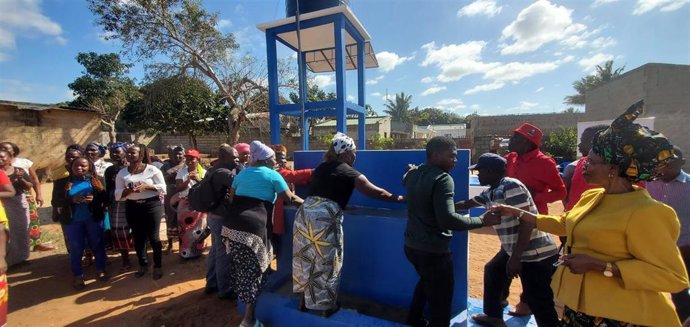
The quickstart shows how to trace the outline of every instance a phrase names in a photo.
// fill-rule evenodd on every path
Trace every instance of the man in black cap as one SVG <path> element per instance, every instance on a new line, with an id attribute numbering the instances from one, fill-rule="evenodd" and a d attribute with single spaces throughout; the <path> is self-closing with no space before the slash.
<path id="1" fill-rule="evenodd" d="M 549 234 L 535 230 L 534 226 L 520 221 L 518 217 L 502 216 L 500 224 L 493 226 L 499 237 L 502 249 L 484 267 L 484 314 L 473 315 L 472 319 L 477 323 L 486 326 L 505 326 L 501 302 L 511 279 L 519 276 L 522 283 L 525 299 L 532 310 L 539 326 L 557 326 L 558 319 L 554 306 L 553 295 L 550 285 L 551 278 L 558 255 L 558 248 Z M 469 167 L 469 169 L 477 170 L 480 184 L 490 187 L 474 198 L 456 203 L 456 209 L 467 209 L 480 206 L 488 207 L 494 204 L 506 204 L 537 214 L 537 208 L 526 186 L 519 180 L 505 176 L 506 160 L 495 153 L 484 153 L 478 160 L 477 164 Z"/>
<path id="2" fill-rule="evenodd" d="M 408 220 L 405 233 L 404 250 L 406 256 L 420 277 L 415 289 L 406 324 L 412 326 L 446 327 L 450 325 L 454 282 L 453 264 L 450 246 L 453 231 L 463 231 L 497 224 L 501 219 L 496 215 L 486 215 L 482 218 L 461 216 L 454 211 L 454 181 L 449 173 L 457 162 L 456 144 L 454 140 L 444 136 L 431 138 L 426 146 L 426 163 L 408 171 L 403 179 L 403 184 L 407 190 Z M 428 323 L 423 317 L 425 307 L 428 303 L 429 311 Z"/>

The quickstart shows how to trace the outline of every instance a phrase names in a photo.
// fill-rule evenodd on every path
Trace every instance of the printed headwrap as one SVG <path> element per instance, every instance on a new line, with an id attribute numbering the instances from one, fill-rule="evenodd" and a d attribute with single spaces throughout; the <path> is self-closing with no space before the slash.
<path id="1" fill-rule="evenodd" d="M 250 142 L 250 159 L 252 163 L 258 161 L 269 159 L 275 155 L 275 152 L 268 146 L 257 140 Z"/>
<path id="2" fill-rule="evenodd" d="M 170 145 L 166 147 L 168 151 L 168 153 L 172 153 L 183 152 L 185 151 L 185 148 L 181 145 Z"/>
<path id="3" fill-rule="evenodd" d="M 90 142 L 86 145 L 85 149 L 94 146 L 98 149 L 99 153 L 99 157 L 101 157 L 105 156 L 107 148 L 106 146 L 96 142 Z"/>
<path id="4" fill-rule="evenodd" d="M 353 139 L 344 134 L 338 131 L 332 139 L 332 144 L 336 153 L 337 154 L 341 154 L 347 151 L 351 151 L 356 149 L 355 143 Z"/>
<path id="5" fill-rule="evenodd" d="M 117 149 L 121 148 L 126 151 L 129 145 L 128 143 L 124 142 L 114 142 L 116 143 L 112 143 L 109 148 L 110 153 L 112 153 L 116 151 Z"/>
<path id="6" fill-rule="evenodd" d="M 593 152 L 603 157 L 606 162 L 617 165 L 623 169 L 622 176 L 634 182 L 651 180 L 657 176 L 660 170 L 676 157 L 673 147 L 665 136 L 646 127 L 632 122 L 643 112 L 644 100 L 640 100 L 628 108 L 622 115 L 615 119 L 609 128 L 596 134 L 592 147 Z"/>

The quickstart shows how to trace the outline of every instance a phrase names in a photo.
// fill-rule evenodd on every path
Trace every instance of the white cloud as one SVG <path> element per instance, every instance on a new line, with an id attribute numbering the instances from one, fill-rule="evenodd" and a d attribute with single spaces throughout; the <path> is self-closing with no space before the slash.
<path id="1" fill-rule="evenodd" d="M 116 33 L 108 31 L 105 32 L 99 33 L 97 36 L 100 42 L 107 44 L 108 44 L 113 41 L 111 40 L 113 39 L 107 39 L 113 36 L 117 34 Z"/>
<path id="2" fill-rule="evenodd" d="M 233 24 L 231 20 L 227 19 L 219 19 L 217 23 L 217 27 L 219 30 L 223 30 L 225 28 L 232 27 Z"/>
<path id="3" fill-rule="evenodd" d="M 421 82 L 426 84 L 431 83 L 433 82 L 433 78 L 428 76 L 423 78 L 422 77 Z"/>
<path id="4" fill-rule="evenodd" d="M 46 35 L 52 37 L 54 41 L 60 45 L 65 45 L 67 41 L 64 37 L 62 29 L 60 25 L 41 13 L 40 1 L 32 0 L 2 0 L 0 3 L 0 48 L 13 49 L 16 47 L 16 37 L 26 34 L 29 35 Z"/>
<path id="5" fill-rule="evenodd" d="M 544 90 L 544 87 L 540 87 L 534 92 L 537 93 L 538 93 Z"/>
<path id="6" fill-rule="evenodd" d="M 401 57 L 397 54 L 391 52 L 383 51 L 376 54 L 377 60 L 379 64 L 379 68 L 380 68 L 382 72 L 388 72 L 393 70 L 397 66 L 407 61 L 414 59 L 414 56 L 405 57 Z"/>
<path id="7" fill-rule="evenodd" d="M 583 24 L 574 23 L 571 17 L 572 10 L 562 6 L 555 5 L 548 1 L 544 0 L 539 0 L 521 11 L 518 15 L 515 21 L 503 29 L 502 33 L 501 40 L 512 40 L 513 44 L 502 44 L 501 54 L 505 55 L 512 54 L 519 54 L 534 51 L 538 49 L 545 44 L 556 41 L 564 40 L 574 35 L 578 35 L 586 30 L 587 26 Z"/>
<path id="8" fill-rule="evenodd" d="M 333 76 L 329 75 L 315 75 L 313 79 L 315 84 L 319 86 L 322 89 L 328 86 L 335 84 L 335 82 Z"/>
<path id="9" fill-rule="evenodd" d="M 461 8 L 457 13 L 458 17 L 466 16 L 485 15 L 489 17 L 492 17 L 501 12 L 502 7 L 497 5 L 495 0 L 477 0 L 472 3 Z"/>
<path id="10" fill-rule="evenodd" d="M 595 0 L 593 4 L 592 3 L 592 7 L 597 7 L 599 6 L 608 4 L 613 3 L 620 1 L 621 0 Z"/>
<path id="11" fill-rule="evenodd" d="M 421 96 L 425 96 L 435 94 L 442 91 L 446 90 L 448 88 L 445 86 L 439 86 L 435 85 L 427 89 L 421 93 Z"/>
<path id="12" fill-rule="evenodd" d="M 379 92 L 374 92 L 370 94 L 372 97 L 380 97 L 382 94 Z"/>
<path id="13" fill-rule="evenodd" d="M 464 92 L 464 94 L 468 95 L 480 92 L 490 91 L 499 89 L 506 85 L 505 84 L 504 82 L 493 81 L 495 82 L 484 84 L 478 85 L 469 89 Z"/>
<path id="14" fill-rule="evenodd" d="M 64 94 L 64 99 L 67 101 L 72 101 L 77 98 L 76 97 L 72 90 L 66 90 Z"/>
<path id="15" fill-rule="evenodd" d="M 470 106 L 470 109 L 474 111 L 478 111 L 480 108 L 481 107 L 477 104 L 474 104 Z"/>
<path id="16" fill-rule="evenodd" d="M 582 70 L 588 73 L 594 72 L 596 66 L 605 62 L 609 60 L 613 60 L 614 56 L 609 54 L 599 53 L 582 59 L 577 63 L 584 69 Z"/>
<path id="17" fill-rule="evenodd" d="M 535 63 L 512 62 L 495 67 L 485 73 L 483 78 L 504 82 L 513 81 L 517 81 L 536 74 L 552 71 L 559 67 L 559 61 L 553 61 L 555 62 Z"/>
<path id="18" fill-rule="evenodd" d="M 366 81 L 366 85 L 375 85 L 386 76 L 382 75 L 377 77 L 373 79 L 371 79 Z"/>
<path id="19" fill-rule="evenodd" d="M 449 98 L 445 99 L 440 100 L 442 101 L 437 102 L 436 107 L 440 109 L 449 110 L 459 110 L 467 108 L 467 107 L 461 99 L 457 98 Z"/>
<path id="20" fill-rule="evenodd" d="M 387 94 L 389 95 L 386 95 L 382 96 L 382 99 L 385 103 L 387 100 L 391 100 L 394 101 L 395 99 L 395 95 Z"/>
<path id="21" fill-rule="evenodd" d="M 681 8 L 686 4 L 690 3 L 690 0 L 638 0 L 635 6 L 633 13 L 635 15 L 640 15 L 659 8 L 660 12 L 668 12 L 677 10 Z"/>
<path id="22" fill-rule="evenodd" d="M 347 101 L 354 102 L 355 100 L 354 96 L 350 95 L 347 96 Z"/>
<path id="23" fill-rule="evenodd" d="M 515 108 L 518 109 L 525 110 L 529 110 L 535 108 L 539 106 L 539 103 L 533 102 L 524 101 L 520 101 L 519 105 Z"/>
<path id="24" fill-rule="evenodd" d="M 590 42 L 591 47 L 597 49 L 603 49 L 609 47 L 615 46 L 617 44 L 616 40 L 610 37 L 600 37 Z"/>
<path id="25" fill-rule="evenodd" d="M 442 72 L 437 76 L 437 80 L 441 82 L 447 82 L 456 81 L 469 74 L 481 73 L 500 64 L 498 63 L 485 63 L 481 61 L 481 52 L 487 42 L 481 41 L 470 41 L 465 43 L 459 44 L 442 45 L 441 47 L 437 47 L 434 42 L 428 43 L 422 46 L 422 49 L 426 50 L 426 56 L 421 65 L 425 67 L 431 65 L 438 67 Z"/>

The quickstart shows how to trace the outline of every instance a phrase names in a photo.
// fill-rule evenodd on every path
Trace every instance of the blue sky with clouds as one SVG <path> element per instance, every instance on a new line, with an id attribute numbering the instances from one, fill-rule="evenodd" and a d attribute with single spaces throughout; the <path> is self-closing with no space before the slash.
<path id="1" fill-rule="evenodd" d="M 480 114 L 509 114 L 559 111 L 565 109 L 562 97 L 573 94 L 572 82 L 593 71 L 596 65 L 610 59 L 629 70 L 650 62 L 690 65 L 690 0 L 617 0 L 511 1 L 489 0 L 465 1 L 436 0 L 351 0 L 351 9 L 370 34 L 381 67 L 367 70 L 367 100 L 377 111 L 382 112 L 385 95 L 401 92 L 412 95 L 413 106 L 425 107 L 434 106 L 463 115 L 476 111 Z M 80 75 L 82 68 L 75 59 L 78 52 L 93 51 L 100 53 L 117 52 L 120 48 L 117 42 L 103 40 L 102 30 L 93 24 L 94 18 L 83 0 L 0 0 L 0 99 L 44 103 L 52 103 L 72 99 L 67 84 Z M 265 38 L 255 25 L 284 18 L 284 0 L 203 0 L 204 7 L 220 13 L 219 29 L 235 33 L 241 46 L 240 50 L 265 60 Z M 323 74 L 311 77 L 313 81 L 329 91 L 333 89 L 334 75 Z M 143 77 L 143 67 L 139 62 L 130 74 L 139 80 Z M 279 55 L 288 58 L 291 54 L 283 48 Z"/>

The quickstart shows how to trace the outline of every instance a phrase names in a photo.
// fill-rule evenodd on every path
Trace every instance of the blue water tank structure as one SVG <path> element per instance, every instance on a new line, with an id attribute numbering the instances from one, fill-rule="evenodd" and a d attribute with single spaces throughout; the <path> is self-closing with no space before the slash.
<path id="1" fill-rule="evenodd" d="M 300 117 L 304 150 L 308 150 L 308 122 L 310 117 L 335 117 L 337 131 L 347 133 L 347 115 L 356 115 L 358 119 L 358 148 L 363 150 L 366 146 L 365 123 L 365 68 L 378 68 L 378 62 L 370 42 L 371 38 L 367 32 L 347 6 L 348 0 L 286 0 L 286 13 L 293 16 L 280 20 L 257 25 L 258 29 L 265 32 L 267 49 L 268 81 L 268 94 L 270 118 L 271 144 L 280 144 L 280 115 Z M 277 41 L 297 53 L 299 65 L 299 92 L 301 100 L 306 102 L 307 78 L 307 69 L 314 73 L 335 72 L 336 81 L 335 86 L 336 100 L 306 103 L 300 104 L 279 104 L 277 48 Z M 346 70 L 357 70 L 358 89 L 355 103 L 347 101 L 346 78 Z M 300 11 L 295 10 L 299 5 Z"/>

